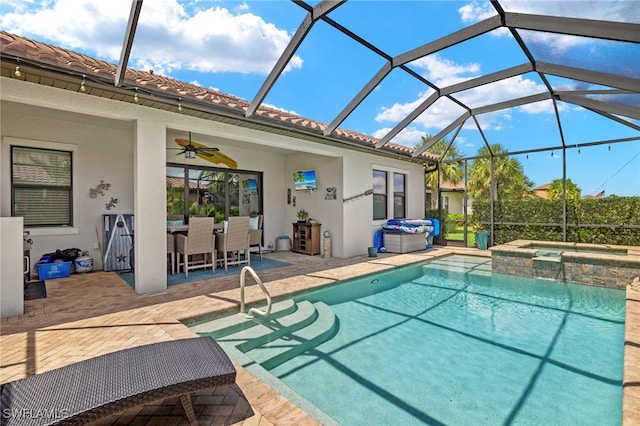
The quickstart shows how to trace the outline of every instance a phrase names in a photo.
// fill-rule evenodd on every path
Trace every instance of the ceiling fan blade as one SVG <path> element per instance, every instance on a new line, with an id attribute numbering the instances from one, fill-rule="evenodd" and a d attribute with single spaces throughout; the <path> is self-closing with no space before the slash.
<path id="1" fill-rule="evenodd" d="M 213 147 L 199 147 L 194 149 L 197 152 L 218 152 L 219 150 L 219 148 Z"/>

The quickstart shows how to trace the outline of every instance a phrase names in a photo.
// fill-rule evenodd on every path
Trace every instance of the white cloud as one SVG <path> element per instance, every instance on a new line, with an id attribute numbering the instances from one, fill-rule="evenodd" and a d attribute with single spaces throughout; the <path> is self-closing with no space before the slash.
<path id="1" fill-rule="evenodd" d="M 136 68 L 153 70 L 160 75 L 179 69 L 209 72 L 268 73 L 290 40 L 288 33 L 249 11 L 247 5 L 243 3 L 238 6 L 235 13 L 205 1 L 191 16 L 177 0 L 151 0 L 143 4 L 131 54 L 130 64 Z M 51 42 L 66 48 L 80 50 L 112 62 L 118 61 L 131 5 L 130 0 L 57 0 L 39 4 L 27 10 L 19 2 L 5 7 L 0 22 L 4 30 Z M 300 68 L 303 60 L 295 55 L 289 63 L 289 68 Z"/>
<path id="2" fill-rule="evenodd" d="M 261 104 L 265 107 L 270 108 L 281 111 L 288 114 L 295 115 L 299 115 L 298 113 L 293 110 L 289 110 L 272 104 L 265 103 Z"/>
<path id="3" fill-rule="evenodd" d="M 393 142 L 403 145 L 413 147 L 421 142 L 421 138 L 429 133 L 425 131 L 412 126 L 407 126 L 397 135 L 393 138 Z"/>
<path id="4" fill-rule="evenodd" d="M 481 21 L 487 19 L 496 14 L 496 12 L 489 2 L 479 2 L 475 1 L 459 8 L 458 11 L 461 17 L 461 20 L 466 23 L 473 23 Z"/>
<path id="5" fill-rule="evenodd" d="M 376 115 L 375 121 L 380 123 L 389 122 L 397 122 L 403 119 L 418 107 L 432 92 L 428 92 L 428 93 L 411 102 L 402 104 L 403 103 L 396 103 L 389 107 L 385 107 L 381 108 L 381 112 Z"/>
<path id="6" fill-rule="evenodd" d="M 485 105 L 489 105 L 512 99 L 545 92 L 546 87 L 522 76 L 514 77 L 454 94 L 452 96 L 470 108 L 475 108 Z M 413 146 L 418 139 L 414 134 L 438 133 L 463 114 L 466 110 L 447 98 L 440 98 L 412 122 L 413 129 L 393 138 L 394 142 L 405 144 L 404 140 L 409 140 L 408 145 Z M 412 65 L 423 70 L 423 75 L 438 86 L 443 87 L 481 75 L 479 65 L 474 63 L 468 64 L 459 64 L 436 55 L 414 61 Z M 378 123 L 398 123 L 417 108 L 417 107 L 434 92 L 430 89 L 428 92 L 419 94 L 418 98 L 413 101 L 405 103 L 397 103 L 389 107 L 382 108 L 375 118 Z M 480 118 L 484 130 L 501 130 L 510 117 L 509 109 L 482 114 Z M 519 107 L 520 111 L 533 114 L 542 113 L 553 113 L 553 107 L 550 101 L 524 105 Z M 467 120 L 465 128 L 476 128 L 475 123 L 471 120 Z M 379 133 L 386 134 L 388 130 L 374 133 L 375 137 Z"/>
<path id="7" fill-rule="evenodd" d="M 507 12 L 511 12 L 562 17 L 578 17 L 582 19 L 601 20 L 607 20 L 617 22 L 623 22 L 640 23 L 638 16 L 638 5 L 637 0 L 610 2 L 599 0 L 562 1 L 520 0 L 502 0 L 502 5 Z M 537 31 L 519 30 L 525 42 L 538 45 L 551 55 L 560 55 L 574 47 L 583 45 L 593 42 L 587 38 L 561 34 L 554 34 Z M 495 15 L 496 11 L 489 2 L 473 1 L 457 9 L 462 22 L 470 24 L 476 23 Z M 497 37 L 507 36 L 511 33 L 505 28 L 500 28 L 489 33 Z"/>
<path id="8" fill-rule="evenodd" d="M 462 64 L 457 64 L 450 60 L 443 58 L 437 53 L 416 60 L 411 62 L 411 66 L 423 71 L 423 76 L 438 86 L 443 87 L 447 86 L 478 76 L 480 71 L 480 65 L 476 63 Z"/>
<path id="9" fill-rule="evenodd" d="M 519 31 L 524 41 L 532 47 L 538 46 L 538 48 L 545 52 L 545 56 L 559 56 L 564 54 L 572 48 L 587 45 L 594 42 L 588 38 L 575 36 L 549 33 L 535 31 L 521 30 Z"/>
<path id="10" fill-rule="evenodd" d="M 542 93 L 547 91 L 545 86 L 523 76 L 521 75 L 513 77 L 454 94 L 454 97 L 466 105 L 472 108 L 476 108 L 485 105 L 490 105 L 513 99 L 519 98 Z M 553 108 L 551 104 L 544 103 L 545 107 L 532 108 L 528 108 L 528 104 L 521 107 L 528 112 L 535 113 L 542 112 L 553 113 Z"/>
<path id="11" fill-rule="evenodd" d="M 373 132 L 371 136 L 380 139 L 385 136 L 388 132 L 392 130 L 393 129 L 389 127 L 385 127 L 377 130 Z"/>
<path id="12" fill-rule="evenodd" d="M 578 17 L 582 19 L 603 20 L 622 22 L 640 23 L 640 18 L 638 15 L 638 5 L 636 0 L 618 1 L 589 0 L 571 1 L 551 1 L 529 0 L 502 0 L 505 10 L 514 12 L 530 14 L 546 15 L 564 17 Z"/>

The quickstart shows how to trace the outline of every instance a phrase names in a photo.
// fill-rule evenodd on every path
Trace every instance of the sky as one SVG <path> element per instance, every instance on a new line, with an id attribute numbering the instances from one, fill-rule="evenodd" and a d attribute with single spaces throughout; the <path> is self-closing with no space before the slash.
<path id="1" fill-rule="evenodd" d="M 263 1 L 146 0 L 143 4 L 129 63 L 130 68 L 145 70 L 233 95 L 251 102 L 306 15 L 306 11 L 290 1 Z M 352 40 L 323 21 L 317 21 L 265 99 L 265 105 L 329 124 L 384 65 L 387 59 Z M 3 30 L 86 54 L 117 64 L 131 6 L 131 0 L 3 0 L 0 6 L 0 26 Z M 480 134 L 473 120 L 468 120 L 456 137 L 455 146 L 463 156 L 473 157 L 484 144 L 483 137 L 491 144 L 500 144 L 511 152 L 561 145 L 561 131 L 568 146 L 640 136 L 639 131 L 571 103 L 557 102 L 562 128 L 558 126 L 552 102 L 547 100 L 479 115 Z M 375 1 L 351 0 L 332 11 L 328 16 L 392 58 L 496 14 L 488 1 Z M 441 88 L 529 61 L 507 30 L 499 29 L 405 64 L 409 70 Z M 567 150 L 567 175 L 581 190 L 583 195 L 598 195 L 640 196 L 640 140 Z M 614 70 L 627 77 L 640 78 L 640 45 L 602 40 L 589 44 L 585 38 L 521 31 L 521 36 L 537 60 L 554 63 L 563 63 L 603 72 Z M 381 138 L 433 93 L 433 89 L 400 67 L 395 67 L 339 127 Z M 640 24 L 640 4 L 637 0 L 556 2 L 536 0 L 504 0 L 502 4 L 506 11 L 545 14 Z M 473 108 L 546 91 L 543 80 L 535 73 L 529 73 L 455 94 L 456 99 Z M 455 103 L 442 97 L 391 140 L 413 148 L 424 136 L 437 134 L 465 111 Z M 516 156 L 528 177 L 537 187 L 563 177 L 562 151 L 546 151 Z M 553 76 L 548 81 L 556 90 L 609 88 Z M 601 94 L 589 98 L 615 98 L 617 103 L 640 109 L 640 94 Z"/>

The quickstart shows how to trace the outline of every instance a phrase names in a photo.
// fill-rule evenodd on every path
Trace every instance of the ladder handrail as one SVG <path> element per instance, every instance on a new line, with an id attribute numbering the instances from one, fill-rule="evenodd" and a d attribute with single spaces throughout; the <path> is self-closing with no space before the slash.
<path id="1" fill-rule="evenodd" d="M 252 312 L 253 313 L 263 316 L 269 315 L 271 311 L 272 304 L 271 297 L 269 293 L 263 284 L 261 280 L 250 266 L 244 266 L 241 271 L 240 278 L 240 285 L 241 289 L 240 302 L 241 304 L 240 309 L 240 313 L 244 313 L 245 309 L 244 293 L 245 283 L 245 275 L 247 271 L 249 271 L 264 293 L 266 297 L 267 301 L 267 307 L 265 312 L 257 308 L 250 308 L 246 317 L 253 318 Z"/>

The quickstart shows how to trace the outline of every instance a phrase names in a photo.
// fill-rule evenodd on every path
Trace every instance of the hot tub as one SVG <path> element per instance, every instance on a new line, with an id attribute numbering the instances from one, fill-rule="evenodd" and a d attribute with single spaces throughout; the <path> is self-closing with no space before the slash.
<path id="1" fill-rule="evenodd" d="M 623 289 L 635 278 L 640 276 L 640 247 L 634 246 L 625 246 L 522 240 L 518 240 L 505 244 L 491 247 L 492 257 L 492 272 L 503 274 L 552 279 L 590 285 L 595 285 Z"/>

